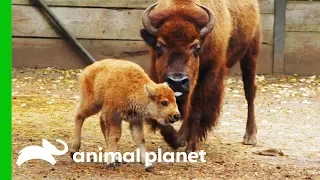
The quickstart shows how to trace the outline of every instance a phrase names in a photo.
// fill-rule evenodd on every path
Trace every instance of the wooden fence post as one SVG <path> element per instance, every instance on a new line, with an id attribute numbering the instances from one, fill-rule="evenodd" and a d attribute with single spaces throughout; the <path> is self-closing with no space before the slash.
<path id="1" fill-rule="evenodd" d="M 285 30 L 286 18 L 285 20 L 286 8 L 287 0 L 276 0 L 275 3 L 275 14 L 274 19 L 275 17 L 274 24 L 274 50 L 273 69 L 273 73 L 276 74 L 281 74 L 285 73 L 285 61 L 284 57 L 285 47 Z"/>

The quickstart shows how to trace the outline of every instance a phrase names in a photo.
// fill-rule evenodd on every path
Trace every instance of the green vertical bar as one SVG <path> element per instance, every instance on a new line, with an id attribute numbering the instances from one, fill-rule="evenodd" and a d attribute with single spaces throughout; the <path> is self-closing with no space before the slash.
<path id="1" fill-rule="evenodd" d="M 0 2 L 1 26 L 0 31 L 1 39 L 0 44 L 1 54 L 0 59 L 1 67 L 0 65 L 1 86 L 0 90 L 1 100 L 1 126 L 0 135 L 1 139 L 0 143 L 1 161 L 0 163 L 1 167 L 1 173 L 0 177 L 4 180 L 11 179 L 12 167 L 12 163 L 11 138 L 11 114 L 12 116 L 11 109 L 12 109 L 11 102 L 11 81 L 12 73 L 11 75 L 12 55 L 11 30 L 11 17 L 12 19 L 11 10 L 11 0 L 1 0 Z"/>

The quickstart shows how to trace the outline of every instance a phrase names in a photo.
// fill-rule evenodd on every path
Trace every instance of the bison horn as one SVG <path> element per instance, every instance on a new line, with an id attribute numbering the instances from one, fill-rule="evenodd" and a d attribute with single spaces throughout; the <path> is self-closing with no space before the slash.
<path id="1" fill-rule="evenodd" d="M 149 18 L 149 15 L 152 9 L 160 3 L 156 3 L 154 4 L 153 4 L 146 9 L 143 13 L 142 18 L 142 23 L 147 32 L 148 32 L 152 35 L 155 36 L 157 36 L 158 32 L 157 28 L 153 27 L 151 22 Z"/>
<path id="2" fill-rule="evenodd" d="M 201 37 L 205 37 L 207 35 L 213 30 L 215 22 L 214 17 L 215 19 L 214 14 L 210 9 L 203 5 L 197 3 L 197 5 L 206 11 L 209 17 L 209 21 L 206 26 L 201 29 L 200 31 L 200 35 Z"/>

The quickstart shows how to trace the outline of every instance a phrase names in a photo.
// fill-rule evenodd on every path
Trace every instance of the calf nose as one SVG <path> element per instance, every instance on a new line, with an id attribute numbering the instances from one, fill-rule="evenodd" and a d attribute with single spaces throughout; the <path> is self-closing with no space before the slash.
<path id="1" fill-rule="evenodd" d="M 173 117 L 175 122 L 179 120 L 181 116 L 180 114 L 175 114 Z"/>
<path id="2" fill-rule="evenodd" d="M 188 92 L 189 90 L 189 80 L 188 76 L 184 73 L 171 73 L 173 74 L 168 74 L 165 81 L 167 82 L 172 89 L 176 92 Z"/>

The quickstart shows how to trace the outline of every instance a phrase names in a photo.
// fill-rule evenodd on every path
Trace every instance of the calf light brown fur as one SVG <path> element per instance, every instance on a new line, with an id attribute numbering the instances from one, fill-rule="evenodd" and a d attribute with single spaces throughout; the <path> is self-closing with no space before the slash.
<path id="1" fill-rule="evenodd" d="M 123 119 L 130 123 L 130 128 L 133 138 L 137 143 L 141 153 L 141 162 L 145 163 L 145 154 L 146 150 L 144 144 L 145 143 L 143 131 L 143 118 L 153 119 L 159 123 L 164 125 L 179 120 L 180 114 L 177 106 L 175 97 L 173 92 L 166 83 L 161 84 L 157 84 L 153 82 L 139 65 L 127 61 L 107 59 L 97 62 L 85 68 L 79 78 L 80 84 L 80 100 L 75 110 L 75 137 L 71 151 L 71 155 L 80 150 L 81 130 L 84 120 L 88 117 L 101 111 L 100 121 L 101 129 L 106 141 L 109 152 L 116 152 L 117 144 L 121 136 L 121 124 Z M 108 167 L 114 167 L 115 164 L 109 156 L 108 161 Z M 152 164 L 144 164 L 146 168 L 150 168 Z"/>

